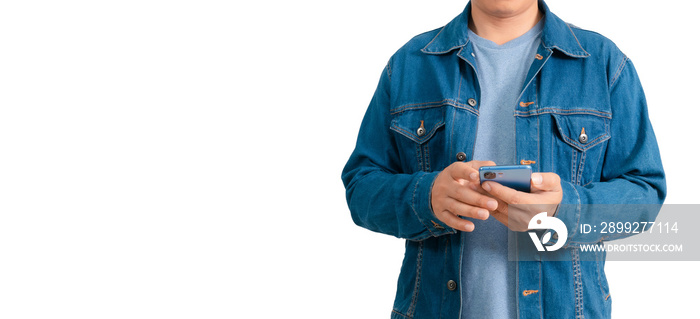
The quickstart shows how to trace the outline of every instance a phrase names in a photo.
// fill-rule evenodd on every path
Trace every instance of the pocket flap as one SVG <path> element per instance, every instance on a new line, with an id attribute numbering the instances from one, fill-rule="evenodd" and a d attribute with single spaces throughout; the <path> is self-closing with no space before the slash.
<path id="1" fill-rule="evenodd" d="M 417 109 L 406 111 L 396 114 L 392 120 L 390 129 L 410 139 L 419 144 L 422 144 L 431 138 L 440 127 L 444 126 L 444 116 L 445 112 L 444 107 L 430 107 L 432 108 Z"/>
<path id="2" fill-rule="evenodd" d="M 564 142 L 577 149 L 582 152 L 610 138 L 609 131 L 610 119 L 593 115 L 581 114 L 562 115 L 558 114 L 551 114 L 554 118 L 559 133 Z"/>

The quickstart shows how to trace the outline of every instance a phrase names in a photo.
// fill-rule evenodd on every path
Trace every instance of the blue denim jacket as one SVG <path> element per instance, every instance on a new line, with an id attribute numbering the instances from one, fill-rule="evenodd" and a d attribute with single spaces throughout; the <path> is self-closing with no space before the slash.
<path id="1" fill-rule="evenodd" d="M 584 223 L 594 225 L 604 221 L 652 221 L 659 210 L 598 211 L 588 208 L 587 204 L 661 204 L 666 194 L 665 178 L 657 144 L 648 116 L 644 94 L 633 64 L 611 41 L 596 33 L 577 28 L 562 21 L 540 2 L 545 19 L 541 42 L 527 76 L 518 104 L 514 106 L 517 163 L 531 165 L 534 171 L 557 173 L 562 179 L 563 201 L 557 215 L 568 227 L 568 241 L 560 251 L 569 257 L 566 261 L 519 260 L 517 270 L 517 310 L 519 318 L 610 318 L 611 298 L 604 270 L 605 252 L 581 252 L 577 245 L 618 238 L 598 233 L 580 233 L 579 226 Z M 431 186 L 438 173 L 454 161 L 471 161 L 479 112 L 480 89 L 471 46 L 467 37 L 470 4 L 464 12 L 442 28 L 416 36 L 393 55 L 384 70 L 362 123 L 356 147 L 342 173 L 348 203 L 354 222 L 370 230 L 406 239 L 406 249 L 391 318 L 460 318 L 461 289 L 468 289 L 468 283 L 460 282 L 461 244 L 459 233 L 436 218 L 431 208 L 430 197 Z"/>

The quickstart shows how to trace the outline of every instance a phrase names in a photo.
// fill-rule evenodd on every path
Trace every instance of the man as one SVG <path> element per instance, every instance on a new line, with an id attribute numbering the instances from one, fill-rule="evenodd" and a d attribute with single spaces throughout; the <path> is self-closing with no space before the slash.
<path id="1" fill-rule="evenodd" d="M 579 225 L 608 221 L 652 221 L 659 210 L 610 210 L 603 212 L 590 208 L 590 204 L 662 204 L 666 194 L 665 179 L 642 88 L 632 63 L 612 42 L 600 35 L 568 25 L 550 12 L 544 2 L 533 0 L 472 0 L 461 14 L 444 27 L 416 36 L 390 58 L 361 126 L 357 144 L 342 174 L 353 221 L 367 229 L 407 239 L 405 256 L 391 318 L 610 318 L 611 299 L 604 273 L 605 252 L 582 252 L 578 245 L 612 239 L 598 233 L 580 233 Z M 526 259 L 519 249 L 514 260 L 507 257 L 514 244 L 508 237 L 526 231 L 532 217 L 543 211 L 566 224 L 566 240 L 557 260 Z M 490 181 L 480 185 L 478 167 L 497 164 L 529 164 L 533 169 L 530 193 L 520 192 Z"/>

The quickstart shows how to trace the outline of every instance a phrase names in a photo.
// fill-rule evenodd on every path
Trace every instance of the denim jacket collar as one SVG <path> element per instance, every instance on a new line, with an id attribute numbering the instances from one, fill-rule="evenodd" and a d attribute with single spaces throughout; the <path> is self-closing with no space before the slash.
<path id="1" fill-rule="evenodd" d="M 574 34 L 570 26 L 555 15 L 550 12 L 544 1 L 539 1 L 539 7 L 544 13 L 544 29 L 542 35 L 542 40 L 544 47 L 551 50 L 555 49 L 569 56 L 579 58 L 584 58 L 590 55 L 581 45 L 578 39 Z M 444 27 L 439 32 L 421 51 L 427 54 L 445 54 L 455 49 L 464 47 L 468 42 L 468 20 L 470 16 L 471 6 L 470 2 L 463 12 Z"/>

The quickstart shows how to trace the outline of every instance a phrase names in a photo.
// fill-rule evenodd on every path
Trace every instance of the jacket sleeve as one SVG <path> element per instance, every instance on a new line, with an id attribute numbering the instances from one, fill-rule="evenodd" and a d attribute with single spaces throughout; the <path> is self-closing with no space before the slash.
<path id="1" fill-rule="evenodd" d="M 623 56 L 622 62 L 610 78 L 610 99 L 612 111 L 611 130 L 611 137 L 604 155 L 600 182 L 596 182 L 585 186 L 581 186 L 562 181 L 563 199 L 556 216 L 567 225 L 569 238 L 567 246 L 585 243 L 591 243 L 627 237 L 635 232 L 601 232 L 601 223 L 637 223 L 654 221 L 666 196 L 665 176 L 656 139 L 648 115 L 646 102 L 640 81 L 634 67 L 629 59 Z M 582 233 L 580 227 L 584 223 L 598 228 L 596 232 Z"/>
<path id="2" fill-rule="evenodd" d="M 342 179 L 346 189 L 346 198 L 354 222 L 358 225 L 373 231 L 411 240 L 422 240 L 427 238 L 457 232 L 438 220 L 432 211 L 430 200 L 430 191 L 438 172 L 428 172 L 406 173 L 400 164 L 399 151 L 393 134 L 390 130 L 391 116 L 390 112 L 391 64 L 388 64 L 382 73 L 379 84 L 363 119 L 355 148 L 342 173 Z"/>

